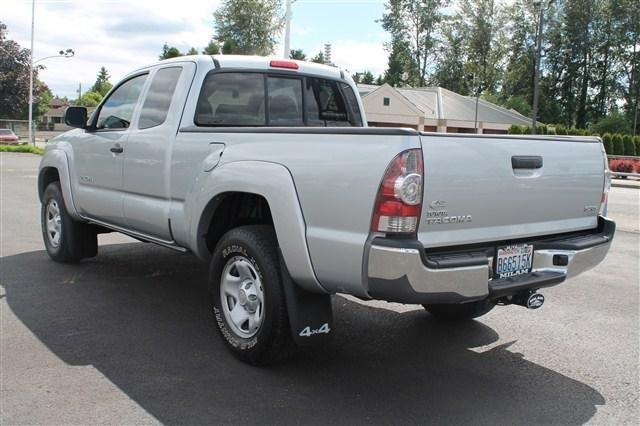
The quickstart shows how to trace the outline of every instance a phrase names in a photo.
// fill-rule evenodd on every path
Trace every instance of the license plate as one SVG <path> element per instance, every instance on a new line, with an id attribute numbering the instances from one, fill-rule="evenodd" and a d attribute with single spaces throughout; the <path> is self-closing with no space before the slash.
<path id="1" fill-rule="evenodd" d="M 498 247 L 497 252 L 494 278 L 504 278 L 531 273 L 533 257 L 533 245 L 523 244 L 517 244 L 506 246 Z"/>

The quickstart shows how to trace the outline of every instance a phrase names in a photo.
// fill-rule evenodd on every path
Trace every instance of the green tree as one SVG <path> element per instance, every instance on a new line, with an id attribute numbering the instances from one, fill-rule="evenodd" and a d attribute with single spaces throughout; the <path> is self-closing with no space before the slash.
<path id="1" fill-rule="evenodd" d="M 102 101 L 103 97 L 99 92 L 92 91 L 88 91 L 83 94 L 76 102 L 77 106 L 94 107 L 96 106 Z"/>
<path id="2" fill-rule="evenodd" d="M 370 71 L 366 70 L 364 72 L 360 73 L 361 72 L 356 72 L 352 77 L 356 83 L 369 84 L 374 84 L 375 82 L 375 77 Z"/>
<path id="3" fill-rule="evenodd" d="M 160 60 L 168 59 L 176 57 L 183 56 L 183 54 L 175 47 L 170 47 L 166 42 L 163 46 L 161 55 L 159 57 Z"/>
<path id="4" fill-rule="evenodd" d="M 388 84 L 395 87 L 399 87 L 404 85 L 408 82 L 409 74 L 407 71 L 410 67 L 410 60 L 407 45 L 398 35 L 392 37 L 392 41 L 385 46 L 390 53 L 387 68 L 384 74 L 384 81 Z"/>
<path id="5" fill-rule="evenodd" d="M 225 0 L 222 4 L 214 13 L 216 40 L 224 45 L 226 43 L 233 53 L 244 54 L 268 55 L 274 52 L 278 34 L 284 23 L 282 13 L 281 0 Z"/>
<path id="6" fill-rule="evenodd" d="M 191 47 L 187 52 L 186 55 L 198 55 L 198 51 L 195 47 Z"/>
<path id="7" fill-rule="evenodd" d="M 324 64 L 326 63 L 324 54 L 321 50 L 318 54 L 311 59 L 311 62 L 315 63 Z"/>
<path id="8" fill-rule="evenodd" d="M 603 133 L 607 132 L 612 133 L 630 133 L 630 128 L 629 123 L 626 117 L 622 114 L 614 110 L 607 116 L 602 118 L 593 124 L 589 127 L 590 131 L 594 133 Z"/>
<path id="9" fill-rule="evenodd" d="M 433 80 L 434 84 L 457 93 L 464 95 L 469 95 L 470 91 L 468 79 L 465 73 L 464 64 L 465 38 L 461 30 L 459 16 L 447 19 L 443 25 L 443 33 L 445 42 L 440 46 L 437 58 L 438 59 Z"/>
<path id="10" fill-rule="evenodd" d="M 113 85 L 109 82 L 110 76 L 106 68 L 102 66 L 99 71 L 96 80 L 94 84 L 89 91 L 100 93 L 104 97 L 111 89 Z"/>
<path id="11" fill-rule="evenodd" d="M 30 53 L 28 49 L 24 49 L 15 41 L 6 39 L 6 25 L 0 21 L 0 118 L 11 119 L 17 119 L 25 109 L 28 102 L 29 92 L 29 75 Z"/>
<path id="12" fill-rule="evenodd" d="M 220 54 L 220 46 L 217 41 L 213 40 L 210 40 L 207 46 L 203 49 L 202 54 L 209 55 L 216 55 Z"/>
<path id="13" fill-rule="evenodd" d="M 381 20 L 382 27 L 391 34 L 392 38 L 398 41 L 397 47 L 402 47 L 407 60 L 406 70 L 410 84 L 418 86 L 425 86 L 429 66 L 437 51 L 438 41 L 438 34 L 440 30 L 440 25 L 444 17 L 443 9 L 448 2 L 444 0 L 390 0 L 385 5 L 385 11 Z"/>
<path id="14" fill-rule="evenodd" d="M 640 136 L 634 136 L 634 142 L 636 149 L 636 156 L 640 156 Z"/>
<path id="15" fill-rule="evenodd" d="M 303 51 L 302 49 L 291 49 L 290 51 L 289 58 L 291 59 L 298 60 L 302 60 L 302 61 L 306 60 L 306 55 Z"/>
<path id="16" fill-rule="evenodd" d="M 624 147 L 623 138 L 621 134 L 616 134 L 612 136 L 613 149 L 614 155 L 624 155 Z"/>
<path id="17" fill-rule="evenodd" d="M 459 0 L 458 21 L 465 38 L 465 74 L 475 76 L 475 92 L 479 93 L 486 90 L 493 93 L 497 91 L 501 78 L 501 63 L 506 53 L 503 47 L 506 43 L 505 36 L 502 30 L 504 26 L 503 14 L 498 4 L 493 0 Z"/>

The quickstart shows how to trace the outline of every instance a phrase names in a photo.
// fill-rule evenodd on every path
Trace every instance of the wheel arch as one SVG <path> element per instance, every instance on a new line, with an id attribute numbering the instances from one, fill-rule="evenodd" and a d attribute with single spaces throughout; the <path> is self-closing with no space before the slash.
<path id="1" fill-rule="evenodd" d="M 42 202 L 45 189 L 51 182 L 59 181 L 62 191 L 66 209 L 71 216 L 77 220 L 82 220 L 76 209 L 72 193 L 68 159 L 66 153 L 59 149 L 52 149 L 46 151 L 41 161 L 39 169 L 37 188 L 40 201 Z"/>
<path id="2" fill-rule="evenodd" d="M 222 165 L 213 170 L 202 183 L 197 198 L 193 203 L 190 235 L 192 248 L 201 259 L 209 260 L 216 243 L 223 233 L 235 226 L 250 224 L 270 224 L 274 226 L 278 243 L 286 266 L 294 281 L 302 287 L 313 292 L 326 292 L 315 276 L 306 239 L 306 227 L 293 179 L 288 169 L 279 164 L 255 161 L 241 161 Z"/>

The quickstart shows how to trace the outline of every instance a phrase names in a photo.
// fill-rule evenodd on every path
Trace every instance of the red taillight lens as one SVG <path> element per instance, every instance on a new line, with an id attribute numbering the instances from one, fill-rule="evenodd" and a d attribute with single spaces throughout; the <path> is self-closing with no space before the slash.
<path id="1" fill-rule="evenodd" d="M 270 66 L 275 68 L 279 68 L 292 69 L 297 70 L 299 67 L 298 63 L 294 62 L 295 61 L 281 60 L 271 60 L 270 62 Z"/>
<path id="2" fill-rule="evenodd" d="M 423 187 L 423 164 L 422 153 L 420 149 L 413 149 L 402 152 L 394 158 L 387 168 L 379 188 L 374 209 L 371 228 L 373 232 L 398 233 L 412 233 L 416 232 L 419 217 L 420 217 Z"/>

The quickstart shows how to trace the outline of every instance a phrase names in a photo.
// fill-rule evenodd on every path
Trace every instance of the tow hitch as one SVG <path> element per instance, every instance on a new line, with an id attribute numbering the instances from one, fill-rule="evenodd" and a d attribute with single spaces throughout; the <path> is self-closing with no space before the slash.
<path id="1" fill-rule="evenodd" d="M 498 300 L 498 304 L 502 305 L 506 305 L 513 304 L 525 307 L 529 309 L 537 309 L 543 306 L 545 299 L 544 295 L 540 294 L 535 291 L 524 291 L 511 296 L 507 296 L 503 297 Z"/>

